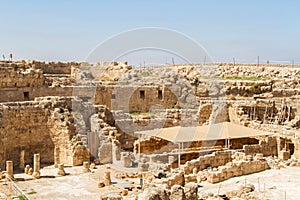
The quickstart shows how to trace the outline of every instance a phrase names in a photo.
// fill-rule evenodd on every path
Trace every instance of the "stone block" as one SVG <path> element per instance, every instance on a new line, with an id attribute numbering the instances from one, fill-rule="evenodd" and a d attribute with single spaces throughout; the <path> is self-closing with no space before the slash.
<path id="1" fill-rule="evenodd" d="M 66 174 L 64 168 L 64 164 L 60 163 L 59 165 L 58 163 L 58 173 L 56 173 L 60 176 L 65 176 Z"/>
<path id="2" fill-rule="evenodd" d="M 112 155 L 112 143 L 110 142 L 103 142 L 99 148 L 99 152 L 98 154 L 100 163 L 103 164 L 108 164 L 112 163 L 113 160 Z"/>
<path id="3" fill-rule="evenodd" d="M 123 156 L 122 158 L 123 162 L 123 166 L 127 168 L 131 167 L 132 165 L 132 161 L 130 157 L 128 156 Z"/>
<path id="4" fill-rule="evenodd" d="M 175 186 L 172 186 L 170 193 L 171 193 L 169 197 L 169 200 L 186 200 L 184 189 L 183 187 L 182 189 L 182 187 L 178 185 L 173 185 Z"/>
<path id="5" fill-rule="evenodd" d="M 92 172 L 91 171 L 89 167 L 89 162 L 83 162 L 83 166 L 82 171 L 84 173 Z"/>
<path id="6" fill-rule="evenodd" d="M 290 152 L 289 151 L 281 150 L 283 151 L 279 151 L 278 154 L 278 158 L 282 160 L 288 160 L 290 157 Z"/>
<path id="7" fill-rule="evenodd" d="M 263 155 L 262 153 L 257 153 L 255 157 L 256 160 L 264 160 Z"/>

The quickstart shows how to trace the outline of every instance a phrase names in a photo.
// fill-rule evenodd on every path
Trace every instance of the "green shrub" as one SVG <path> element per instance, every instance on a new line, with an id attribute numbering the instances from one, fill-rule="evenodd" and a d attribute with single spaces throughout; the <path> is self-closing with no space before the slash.
<path id="1" fill-rule="evenodd" d="M 146 71 L 143 71 L 143 73 L 142 71 L 140 75 L 144 77 L 146 77 L 150 75 L 150 73 Z"/>
<path id="2" fill-rule="evenodd" d="M 38 192 L 32 191 L 26 194 L 30 195 L 35 194 Z"/>
<path id="3" fill-rule="evenodd" d="M 23 195 L 19 195 L 18 198 L 20 200 L 27 200 L 27 198 Z"/>

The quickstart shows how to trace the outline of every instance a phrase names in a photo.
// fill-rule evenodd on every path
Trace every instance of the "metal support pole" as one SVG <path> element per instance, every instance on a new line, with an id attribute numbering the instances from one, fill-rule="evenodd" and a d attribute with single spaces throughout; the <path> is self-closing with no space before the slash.
<path id="1" fill-rule="evenodd" d="M 141 134 L 139 134 L 139 144 L 138 149 L 139 159 L 139 163 L 141 160 L 141 144 L 140 140 L 141 138 Z"/>
<path id="2" fill-rule="evenodd" d="M 179 145 L 178 154 L 178 169 L 180 165 L 180 143 L 177 145 Z"/>

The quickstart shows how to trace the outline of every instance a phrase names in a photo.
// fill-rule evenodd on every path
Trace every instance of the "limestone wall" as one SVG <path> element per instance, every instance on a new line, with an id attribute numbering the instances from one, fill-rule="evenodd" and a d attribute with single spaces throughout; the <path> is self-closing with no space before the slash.
<path id="1" fill-rule="evenodd" d="M 218 67 L 223 77 L 224 76 L 230 76 L 251 77 L 273 77 L 282 78 L 295 77 L 300 70 L 299 66 L 295 65 L 291 65 L 269 64 L 260 64 L 258 67 L 257 64 L 237 64 L 233 65 L 233 63 L 219 63 Z"/>
<path id="2" fill-rule="evenodd" d="M 210 81 L 206 80 L 202 70 L 196 69 L 198 66 L 169 66 L 138 69 L 133 68 L 125 63 L 110 62 L 106 63 L 78 63 L 72 62 L 68 63 L 56 62 L 22 61 L 16 62 L 0 62 L 0 102 L 32 100 L 36 97 L 51 96 L 63 96 L 76 95 L 86 98 L 91 98 L 95 97 L 95 104 L 102 105 L 106 105 L 114 110 L 126 110 L 142 112 L 146 112 L 156 105 L 160 105 L 165 108 L 197 108 L 198 104 L 196 96 L 201 99 L 208 98 L 216 93 L 225 94 L 233 98 L 240 97 L 252 97 L 256 95 L 260 95 L 268 97 L 290 97 L 300 94 L 300 83 L 298 79 L 300 68 L 292 66 L 263 65 L 259 67 L 252 65 L 243 65 L 241 64 L 233 66 L 229 63 L 216 64 L 214 71 L 218 72 L 216 80 Z M 201 114 L 206 110 L 209 114 L 211 108 L 207 107 Z M 252 80 L 254 76 L 262 79 L 260 80 Z M 230 76 L 236 76 L 240 78 L 231 79 Z M 76 88 L 72 89 L 75 84 Z"/>
<path id="3" fill-rule="evenodd" d="M 200 177 L 206 177 L 210 183 L 216 183 L 228 179 L 232 177 L 244 175 L 261 171 L 268 169 L 269 167 L 268 163 L 263 159 L 262 154 L 255 157 L 254 161 L 252 156 L 248 156 L 244 153 L 230 150 L 231 151 L 217 151 L 211 154 L 209 154 L 187 162 L 181 166 L 181 168 L 185 175 L 186 180 L 189 180 L 197 182 L 196 176 Z M 196 175 L 194 172 L 200 172 Z"/>
<path id="4" fill-rule="evenodd" d="M 7 68 L 3 67 L 0 67 L 0 88 L 7 88 L 26 87 L 38 87 L 42 86 L 44 82 L 44 78 L 41 70 L 27 69 L 15 69 L 11 67 Z"/>
<path id="5" fill-rule="evenodd" d="M 67 99 L 59 98 L 41 98 L 37 101 L 0 104 L 0 166 L 3 167 L 6 160 L 12 160 L 16 166 L 19 164 L 20 158 L 20 153 L 23 149 L 25 152 L 25 163 L 32 163 L 32 157 L 34 153 L 41 153 L 41 163 L 54 163 L 54 152 L 55 146 L 59 150 L 56 154 L 58 160 L 68 165 L 80 164 L 84 161 L 89 160 L 89 153 L 82 144 L 81 138 L 76 135 L 76 129 L 72 123 L 73 117 L 70 111 L 72 107 L 71 98 Z"/>
<path id="6" fill-rule="evenodd" d="M 159 109 L 149 113 L 133 113 L 129 114 L 129 113 L 121 111 L 114 111 L 113 113 L 115 121 L 115 125 L 120 133 L 123 135 L 120 138 L 121 145 L 128 149 L 132 149 L 134 141 L 138 138 L 138 135 L 135 135 L 136 132 L 140 131 L 171 127 L 176 126 L 195 126 L 199 124 L 198 119 L 198 110 L 168 109 Z M 152 145 L 148 140 L 148 142 L 144 141 L 143 146 L 145 146 L 145 153 L 147 153 L 147 148 Z M 191 146 L 200 146 L 198 143 Z M 166 150 L 164 150 L 156 152 L 162 152 Z M 190 144 L 186 146 L 190 146 Z M 161 145 L 164 146 L 164 144 Z"/>
<path id="7" fill-rule="evenodd" d="M 41 70 L 27 69 L 23 69 L 17 68 L 17 69 L 10 67 L 0 67 L 0 102 L 19 101 L 21 101 L 33 99 L 32 92 L 36 90 L 38 88 L 43 88 L 44 82 L 45 80 Z"/>
<path id="8" fill-rule="evenodd" d="M 278 155 L 277 142 L 277 141 L 276 137 L 267 137 L 265 138 L 260 140 L 259 143 L 259 144 L 248 145 L 244 145 L 243 147 L 244 153 L 245 151 L 246 155 L 256 155 L 257 153 L 261 153 L 265 156 L 271 156 Z"/>
<path id="9" fill-rule="evenodd" d="M 232 160 L 232 151 L 216 151 L 211 154 L 205 155 L 193 160 L 187 162 L 185 165 L 181 166 L 185 173 L 185 174 L 189 174 L 192 173 L 194 168 L 196 168 L 198 172 L 209 167 L 213 168 L 216 167 L 223 165 L 224 165 Z"/>
<path id="10" fill-rule="evenodd" d="M 161 105 L 161 107 L 166 109 L 175 108 L 176 104 L 177 104 L 178 100 L 175 94 L 173 94 L 171 90 L 165 87 L 161 86 L 156 86 L 158 87 L 142 87 L 136 88 L 136 89 L 131 96 L 129 106 L 129 110 L 132 112 L 138 111 L 139 112 L 148 112 L 154 106 Z"/>
<path id="11" fill-rule="evenodd" d="M 80 63 L 74 62 L 47 62 L 31 60 L 23 60 L 21 61 L 12 61 L 14 62 L 8 61 L 5 62 L 1 61 L 0 63 L 0 67 L 11 67 L 16 68 L 29 69 L 29 68 L 42 70 L 45 74 L 70 74 L 71 72 L 71 67 L 76 67 L 80 65 Z"/>
<path id="12" fill-rule="evenodd" d="M 294 152 L 293 157 L 297 159 L 300 159 L 300 137 L 299 139 L 298 137 L 294 139 Z"/>
<path id="13" fill-rule="evenodd" d="M 3 168 L 5 160 L 12 160 L 16 166 L 18 165 L 20 157 L 20 152 L 25 149 L 25 163 L 32 163 L 33 153 L 41 153 L 41 162 L 49 163 L 53 162 L 54 149 L 54 145 L 49 135 L 49 131 L 47 127 L 48 116 L 48 112 L 42 107 L 33 107 L 36 106 L 32 103 L 17 103 L 15 104 L 10 104 L 2 105 L 0 110 L 1 116 L 1 124 L 0 133 L 1 137 L 0 154 L 0 162 L 1 168 Z"/>
<path id="14" fill-rule="evenodd" d="M 152 137 L 146 140 L 136 141 L 134 147 L 134 152 L 137 153 L 139 152 L 139 148 L 138 147 L 140 143 L 140 152 L 143 153 L 147 154 L 148 153 L 158 153 L 169 152 L 173 150 L 174 148 L 178 148 L 178 145 L 176 145 L 170 142 L 159 138 L 154 138 Z"/>
<path id="15" fill-rule="evenodd" d="M 156 106 L 159 105 L 161 106 L 155 108 L 162 108 L 166 109 L 175 108 L 177 104 L 178 100 L 176 96 L 169 89 L 162 86 L 140 86 L 142 87 L 127 85 L 128 86 L 117 85 L 115 86 L 101 86 L 97 87 L 95 97 L 95 104 L 102 105 L 106 105 L 113 110 L 121 110 L 129 112 L 148 112 Z"/>
<path id="16" fill-rule="evenodd" d="M 254 145 L 259 143 L 259 140 L 255 138 L 237 138 L 235 139 L 230 139 L 230 149 L 243 149 L 243 148 L 245 144 L 248 145 Z"/>
<path id="17" fill-rule="evenodd" d="M 43 62 L 33 61 L 29 61 L 28 64 L 30 64 L 32 68 L 36 69 L 40 69 L 42 70 L 44 74 L 71 74 L 71 68 L 73 67 L 77 67 L 81 64 L 80 63 L 74 62 L 65 62 L 67 63 L 61 62 Z"/>
<path id="18" fill-rule="evenodd" d="M 270 168 L 269 167 L 267 161 L 263 160 L 254 160 L 248 161 L 242 160 L 244 161 L 234 161 L 231 163 L 225 166 L 220 166 L 217 171 L 209 171 L 207 174 L 207 180 L 211 183 L 217 183 L 228 179 L 233 177 L 245 175 L 265 170 Z"/>

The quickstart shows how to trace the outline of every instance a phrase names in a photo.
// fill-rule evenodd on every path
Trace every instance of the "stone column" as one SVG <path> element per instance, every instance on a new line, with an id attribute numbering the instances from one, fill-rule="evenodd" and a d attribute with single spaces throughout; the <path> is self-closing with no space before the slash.
<path id="1" fill-rule="evenodd" d="M 175 160 L 175 157 L 173 156 L 168 156 L 168 162 L 171 166 L 174 162 Z"/>
<path id="2" fill-rule="evenodd" d="M 6 161 L 6 170 L 8 177 L 13 178 L 14 178 L 13 175 L 13 161 Z"/>
<path id="3" fill-rule="evenodd" d="M 23 170 L 25 167 L 25 150 L 22 150 L 20 153 L 20 159 L 19 168 Z"/>
<path id="4" fill-rule="evenodd" d="M 131 158 L 128 156 L 124 156 L 123 159 L 123 166 L 127 168 L 130 168 L 132 164 Z"/>
<path id="5" fill-rule="evenodd" d="M 59 164 L 58 165 L 58 175 L 63 176 L 67 175 L 66 174 L 64 170 L 64 165 L 65 164 L 61 163 Z"/>
<path id="6" fill-rule="evenodd" d="M 59 147 L 55 147 L 54 150 L 54 166 L 57 167 L 58 167 L 58 164 L 60 164 L 60 151 Z"/>
<path id="7" fill-rule="evenodd" d="M 27 174 L 29 174 L 30 165 L 26 165 L 25 170 L 24 168 L 24 173 Z"/>
<path id="8" fill-rule="evenodd" d="M 106 171 L 104 175 L 104 182 L 105 186 L 107 186 L 111 185 L 111 179 L 110 172 L 108 171 Z"/>
<path id="9" fill-rule="evenodd" d="M 121 159 L 121 151 L 119 147 L 120 146 L 116 146 L 115 144 L 114 154 L 115 160 L 118 161 Z"/>
<path id="10" fill-rule="evenodd" d="M 33 174 L 32 174 L 34 178 L 39 179 L 40 177 L 40 154 L 34 154 L 34 170 Z"/>
<path id="11" fill-rule="evenodd" d="M 33 175 L 33 169 L 30 167 L 28 171 L 28 175 Z"/>
<path id="12" fill-rule="evenodd" d="M 142 172 L 144 172 L 148 171 L 149 167 L 149 163 L 147 163 L 147 161 L 144 157 L 143 159 L 142 157 L 141 162 L 138 163 L 138 170 Z"/>
<path id="13" fill-rule="evenodd" d="M 83 162 L 83 173 L 86 173 L 91 171 L 89 168 L 89 162 Z"/>
<path id="14" fill-rule="evenodd" d="M 177 163 L 175 163 L 175 157 L 173 156 L 168 156 L 168 164 L 169 164 L 171 169 L 175 168 Z"/>

